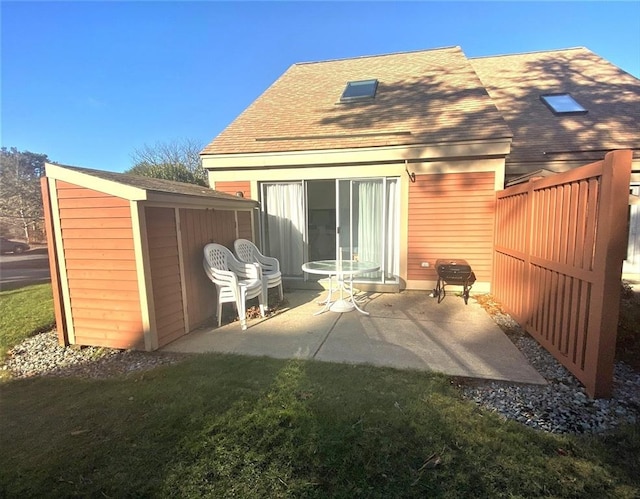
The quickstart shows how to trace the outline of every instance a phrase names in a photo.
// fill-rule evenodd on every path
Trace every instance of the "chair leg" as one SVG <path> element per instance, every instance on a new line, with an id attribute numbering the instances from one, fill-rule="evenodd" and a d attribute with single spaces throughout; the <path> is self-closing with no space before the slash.
<path id="1" fill-rule="evenodd" d="M 263 292 L 258 296 L 260 312 L 262 318 L 266 318 L 265 312 L 267 305 L 268 288 L 264 284 L 263 288 Z"/>
<path id="2" fill-rule="evenodd" d="M 247 329 L 246 320 L 246 307 L 245 298 L 246 297 L 242 296 L 240 301 L 241 302 L 237 304 L 238 315 L 240 320 L 242 330 L 246 330 Z"/>
<path id="3" fill-rule="evenodd" d="M 218 323 L 218 327 L 221 327 L 222 306 L 222 303 L 219 299 L 218 301 L 217 308 L 217 315 Z"/>
<path id="4" fill-rule="evenodd" d="M 283 285 L 281 281 L 278 288 L 279 292 L 279 300 L 282 302 L 284 298 L 283 289 Z"/>

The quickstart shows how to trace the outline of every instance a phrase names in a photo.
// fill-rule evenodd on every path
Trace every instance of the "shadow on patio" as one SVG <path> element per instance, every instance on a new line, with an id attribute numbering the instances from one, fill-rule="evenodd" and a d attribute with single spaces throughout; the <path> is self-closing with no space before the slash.
<path id="1" fill-rule="evenodd" d="M 219 328 L 211 327 L 198 329 L 164 347 L 163 351 L 200 353 L 215 352 L 284 358 L 314 359 L 321 361 L 372 365 L 440 372 L 448 375 L 526 383 L 546 384 L 545 380 L 530 364 L 485 311 L 472 297 L 467 306 L 461 297 L 451 293 L 439 304 L 425 291 L 404 291 L 400 293 L 371 293 L 362 307 L 371 314 L 367 316 L 354 311 L 346 313 L 325 312 L 317 316 L 312 315 L 321 308 L 317 303 L 325 294 L 308 290 L 290 290 L 285 295 L 285 303 L 276 313 L 265 319 L 248 320 L 248 330 L 242 332 L 238 322 L 226 324 Z"/>

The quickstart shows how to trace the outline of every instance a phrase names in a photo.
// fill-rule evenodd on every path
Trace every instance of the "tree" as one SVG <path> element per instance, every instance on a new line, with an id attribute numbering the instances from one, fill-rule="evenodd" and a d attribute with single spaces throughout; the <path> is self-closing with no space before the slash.
<path id="1" fill-rule="evenodd" d="M 48 161 L 47 155 L 34 153 L 27 151 L 20 152 L 14 147 L 9 149 L 4 147 L 0 149 L 0 216 L 3 229 L 12 237 L 17 234 L 22 234 L 27 241 L 31 241 L 31 234 L 42 230 L 43 212 L 43 206 L 40 183 L 40 178 L 44 176 L 45 170 L 44 164 Z"/>
<path id="2" fill-rule="evenodd" d="M 134 166 L 125 172 L 128 173 L 196 184 L 204 186 L 208 185 L 206 172 L 202 167 L 201 159 L 199 154 L 203 146 L 191 140 L 175 140 L 170 142 L 159 142 L 152 146 L 146 144 L 132 153 L 131 158 Z"/>

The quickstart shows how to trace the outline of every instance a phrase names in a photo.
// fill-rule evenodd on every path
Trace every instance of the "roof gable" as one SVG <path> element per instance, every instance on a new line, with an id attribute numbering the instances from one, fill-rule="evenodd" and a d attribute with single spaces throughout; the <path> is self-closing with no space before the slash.
<path id="1" fill-rule="evenodd" d="M 256 205 L 255 201 L 238 197 L 202 186 L 191 184 L 143 176 L 63 165 L 57 165 L 46 163 L 45 168 L 47 177 L 65 181 L 128 200 L 137 201 L 153 200 L 154 197 L 165 197 L 169 196 L 187 198 L 194 200 L 200 200 L 205 203 L 216 202 L 230 202 L 242 205 Z"/>
<path id="2" fill-rule="evenodd" d="M 627 73 L 585 48 L 560 50 L 478 58 L 469 60 L 514 134 L 511 153 L 507 159 L 507 163 L 547 162 L 556 159 L 573 159 L 580 160 L 601 159 L 605 150 L 640 148 L 640 80 Z M 541 94 L 569 93 L 587 110 L 586 114 L 574 115 L 554 115 L 540 99 Z"/>
<path id="3" fill-rule="evenodd" d="M 511 137 L 510 131 L 460 48 L 449 48 L 311 63 L 294 64 L 215 139 L 204 149 L 203 154 L 253 153 L 439 143 Z M 348 81 L 379 80 L 375 98 L 354 103 L 341 103 L 340 98 Z"/>

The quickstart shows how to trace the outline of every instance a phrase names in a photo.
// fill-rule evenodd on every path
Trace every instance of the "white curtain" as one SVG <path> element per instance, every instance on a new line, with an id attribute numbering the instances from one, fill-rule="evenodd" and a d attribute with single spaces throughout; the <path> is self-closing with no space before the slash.
<path id="1" fill-rule="evenodd" d="M 302 274 L 301 267 L 303 263 L 304 253 L 303 236 L 305 220 L 304 211 L 304 196 L 302 183 L 284 183 L 280 184 L 268 184 L 264 186 L 265 208 L 265 230 L 268 255 L 278 258 L 283 275 L 293 276 Z"/>
<path id="2" fill-rule="evenodd" d="M 629 210 L 629 229 L 628 240 L 627 257 L 625 263 L 624 271 L 630 273 L 640 273 L 640 205 L 630 205 Z M 636 196 L 640 195 L 640 186 L 631 186 L 630 192 Z"/>
<path id="3" fill-rule="evenodd" d="M 358 255 L 360 260 L 374 262 L 383 267 L 383 247 L 386 239 L 383 233 L 383 208 L 384 204 L 383 189 L 383 184 L 381 179 L 369 180 L 358 181 Z M 371 274 L 366 277 L 372 277 L 376 274 Z"/>

